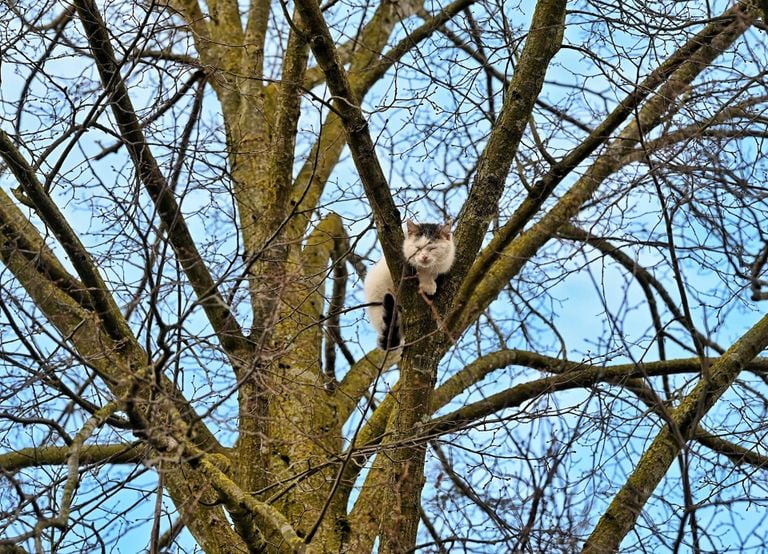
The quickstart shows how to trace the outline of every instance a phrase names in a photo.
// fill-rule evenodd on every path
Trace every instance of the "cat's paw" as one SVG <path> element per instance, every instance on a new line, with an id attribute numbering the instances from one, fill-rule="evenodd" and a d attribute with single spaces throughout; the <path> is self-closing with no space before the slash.
<path id="1" fill-rule="evenodd" d="M 435 294 L 437 289 L 437 285 L 434 280 L 430 282 L 419 282 L 419 290 L 425 294 L 431 296 Z"/>

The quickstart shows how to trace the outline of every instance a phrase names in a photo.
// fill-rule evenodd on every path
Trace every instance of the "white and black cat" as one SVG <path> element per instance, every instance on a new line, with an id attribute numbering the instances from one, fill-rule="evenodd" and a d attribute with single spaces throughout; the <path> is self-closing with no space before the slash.
<path id="1" fill-rule="evenodd" d="M 427 295 L 434 295 L 437 289 L 436 277 L 449 271 L 454 261 L 455 249 L 451 231 L 451 223 L 439 224 L 428 223 L 416 224 L 409 220 L 405 226 L 406 234 L 402 249 L 405 261 L 416 270 L 419 282 L 419 289 Z M 394 283 L 385 259 L 382 257 L 369 271 L 364 284 L 365 301 L 373 305 L 368 307 L 369 320 L 378 334 L 378 344 L 381 349 L 386 350 L 400 347 L 401 339 L 397 315 Z"/>

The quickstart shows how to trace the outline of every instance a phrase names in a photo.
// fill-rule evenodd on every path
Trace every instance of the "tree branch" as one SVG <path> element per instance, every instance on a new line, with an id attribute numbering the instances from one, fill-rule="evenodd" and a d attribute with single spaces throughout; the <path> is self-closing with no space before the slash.
<path id="1" fill-rule="evenodd" d="M 21 155 L 6 133 L 0 129 L 0 155 L 12 171 L 27 197 L 32 203 L 43 221 L 51 230 L 61 244 L 83 282 L 84 288 L 75 292 L 90 299 L 89 303 L 93 306 L 110 338 L 119 344 L 133 335 L 90 256 L 76 234 L 37 178 L 34 171 Z M 64 277 L 66 284 L 70 286 L 75 284 L 72 280 Z"/>
<path id="2" fill-rule="evenodd" d="M 343 139 L 344 125 L 336 111 L 332 111 L 327 117 L 321 128 L 320 133 L 294 183 L 292 197 L 292 201 L 297 208 L 295 217 L 291 224 L 290 236 L 299 237 L 305 232 L 324 187 L 342 153 L 345 143 Z M 336 52 L 340 64 L 349 62 L 348 80 L 353 97 L 361 100 L 384 73 L 376 74 L 370 68 L 380 65 L 383 59 L 380 55 L 386 45 L 396 22 L 406 15 L 398 3 L 382 1 L 378 6 L 371 20 L 363 27 L 354 49 L 337 48 Z M 321 67 L 317 66 L 307 71 L 322 71 Z M 415 46 L 416 42 L 408 43 L 409 47 Z M 304 88 L 310 88 L 305 80 Z"/>
<path id="3" fill-rule="evenodd" d="M 333 95 L 335 106 L 345 128 L 348 144 L 372 210 L 388 266 L 393 275 L 400 275 L 402 271 L 401 250 L 403 239 L 400 216 L 396 208 L 386 179 L 379 163 L 366 121 L 359 106 L 359 100 L 353 91 L 346 73 L 339 63 L 335 50 L 334 43 L 316 0 L 297 0 L 296 5 L 307 27 L 309 44 L 320 66 L 326 74 L 327 84 Z"/>
<path id="4" fill-rule="evenodd" d="M 0 454 L 0 469 L 9 473 L 13 473 L 22 469 L 33 467 L 56 466 L 67 464 L 67 459 L 71 451 L 69 447 L 50 446 L 27 448 L 14 452 Z M 102 445 L 92 445 L 82 446 L 79 452 L 79 465 L 87 465 L 104 463 L 115 464 L 136 464 L 141 462 L 147 454 L 147 448 L 140 443 L 133 443 Z"/>
<path id="5" fill-rule="evenodd" d="M 189 444 L 181 448 L 194 456 L 189 463 L 210 480 L 211 485 L 217 492 L 239 529 L 249 528 L 255 534 L 250 537 L 245 533 L 240 533 L 253 551 L 262 551 L 267 544 L 277 552 L 310 554 L 315 551 L 301 539 L 284 516 L 272 506 L 255 498 L 238 487 L 219 466 L 219 462 L 226 464 L 221 458 L 204 453 Z M 263 537 L 260 532 L 253 524 L 253 516 L 257 516 L 259 522 L 265 526 L 268 533 Z M 249 537 L 254 542 L 248 542 Z"/>
<path id="6" fill-rule="evenodd" d="M 75 0 L 75 5 L 84 28 L 104 87 L 109 94 L 114 116 L 140 179 L 154 202 L 161 220 L 166 227 L 171 244 L 220 342 L 229 355 L 234 356 L 233 365 L 236 369 L 242 362 L 238 357 L 249 351 L 250 347 L 232 313 L 219 291 L 195 245 L 177 204 L 172 191 L 166 182 L 146 141 L 119 69 L 105 24 L 93 0 Z"/>
<path id="7" fill-rule="evenodd" d="M 340 421 L 346 421 L 361 399 L 382 372 L 388 369 L 398 362 L 400 358 L 400 350 L 386 352 L 376 349 L 368 353 L 349 368 L 334 394 Z"/>
<path id="8" fill-rule="evenodd" d="M 447 317 L 447 325 L 455 333 L 462 329 L 489 305 L 492 300 L 561 226 L 573 217 L 604 180 L 620 166 L 623 159 L 641 139 L 643 135 L 658 125 L 679 94 L 749 27 L 750 18 L 737 6 L 727 12 L 725 16 L 710 24 L 683 48 L 677 52 L 646 80 L 669 77 L 658 93 L 652 96 L 639 111 L 636 119 L 619 134 L 584 174 L 544 217 L 524 233 L 516 236 L 538 207 L 538 194 L 551 192 L 548 184 L 557 182 L 572 169 L 572 159 L 583 159 L 576 152 L 602 141 L 604 135 L 595 135 L 566 157 L 567 163 L 560 163 L 536 188 L 536 194 L 529 196 L 478 257 L 461 286 L 457 299 L 470 299 L 457 306 Z M 602 134 L 605 123 L 598 128 Z M 567 172 L 561 176 L 561 169 Z"/>
<path id="9" fill-rule="evenodd" d="M 515 72 L 505 93 L 505 101 L 481 157 L 470 192 L 459 219 L 456 230 L 457 256 L 446 286 L 451 291 L 455 291 L 466 275 L 475 259 L 491 220 L 494 216 L 513 160 L 536 101 L 544 82 L 545 74 L 551 61 L 561 46 L 564 30 L 566 4 L 564 0 L 538 0 L 528 36 Z"/>
<path id="10" fill-rule="evenodd" d="M 684 445 L 679 439 L 688 440 L 694 437 L 699 422 L 740 373 L 768 344 L 768 315 L 764 317 L 709 367 L 709 379 L 702 378 L 691 392 L 671 414 L 671 421 L 659 433 L 641 458 L 637 466 L 625 484 L 617 494 L 591 534 L 584 546 L 583 552 L 596 554 L 617 550 L 623 539 L 632 527 L 647 501 Z"/>
<path id="11" fill-rule="evenodd" d="M 632 274 L 638 281 L 655 290 L 673 316 L 676 321 L 683 321 L 683 315 L 666 289 L 652 274 L 607 240 L 594 236 L 570 223 L 566 223 L 558 230 L 558 235 L 566 239 L 582 241 L 615 260 Z M 694 328 L 698 340 L 703 344 L 722 354 L 724 349 Z"/>
<path id="12" fill-rule="evenodd" d="M 72 444 L 67 447 L 68 453 L 66 462 L 67 468 L 67 477 L 63 487 L 61 499 L 59 503 L 59 512 L 55 517 L 39 520 L 34 527 L 35 544 L 37 552 L 43 552 L 42 543 L 42 534 L 48 527 L 55 527 L 61 530 L 67 530 L 73 500 L 79 483 L 80 468 L 82 461 L 82 452 L 84 448 L 84 443 L 101 423 L 118 409 L 118 403 L 113 401 L 100 408 L 97 413 L 88 419 L 76 436 Z"/>

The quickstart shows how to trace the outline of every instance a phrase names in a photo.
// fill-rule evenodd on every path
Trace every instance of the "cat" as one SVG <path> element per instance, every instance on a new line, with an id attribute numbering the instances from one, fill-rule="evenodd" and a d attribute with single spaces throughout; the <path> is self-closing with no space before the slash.
<path id="1" fill-rule="evenodd" d="M 425 223 L 420 225 L 409 220 L 405 224 L 406 235 L 403 244 L 402 251 L 406 262 L 416 270 L 420 291 L 427 295 L 434 295 L 437 290 L 436 276 L 449 272 L 456 254 L 449 220 L 444 224 Z M 382 257 L 369 271 L 364 283 L 365 302 L 371 304 L 368 308 L 369 318 L 378 335 L 378 346 L 383 350 L 389 350 L 400 347 L 402 342 L 397 315 L 395 289 L 394 283 L 385 259 Z"/>

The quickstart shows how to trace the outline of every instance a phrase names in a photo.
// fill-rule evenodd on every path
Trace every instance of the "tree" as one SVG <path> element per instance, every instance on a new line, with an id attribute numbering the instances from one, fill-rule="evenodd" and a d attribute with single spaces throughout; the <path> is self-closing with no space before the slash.
<path id="1" fill-rule="evenodd" d="M 735 550 L 761 544 L 767 523 L 748 510 L 764 502 L 766 387 L 768 319 L 758 317 L 765 297 L 766 131 L 765 3 L 617 3 L 553 0 L 526 3 L 386 1 L 233 2 L 228 0 L 145 2 L 74 0 L 72 4 L 11 2 L 3 16 L 0 232 L 2 334 L 0 551 L 93 551 L 139 539 L 150 552 L 191 550 L 193 540 L 204 552 L 384 552 L 435 551 L 610 552 L 616 549 Z M 403 218 L 455 218 L 457 260 L 432 297 L 423 296 L 400 252 Z M 398 306 L 406 344 L 402 351 L 378 352 L 364 322 L 360 280 L 376 253 L 374 234 L 399 285 Z"/>

